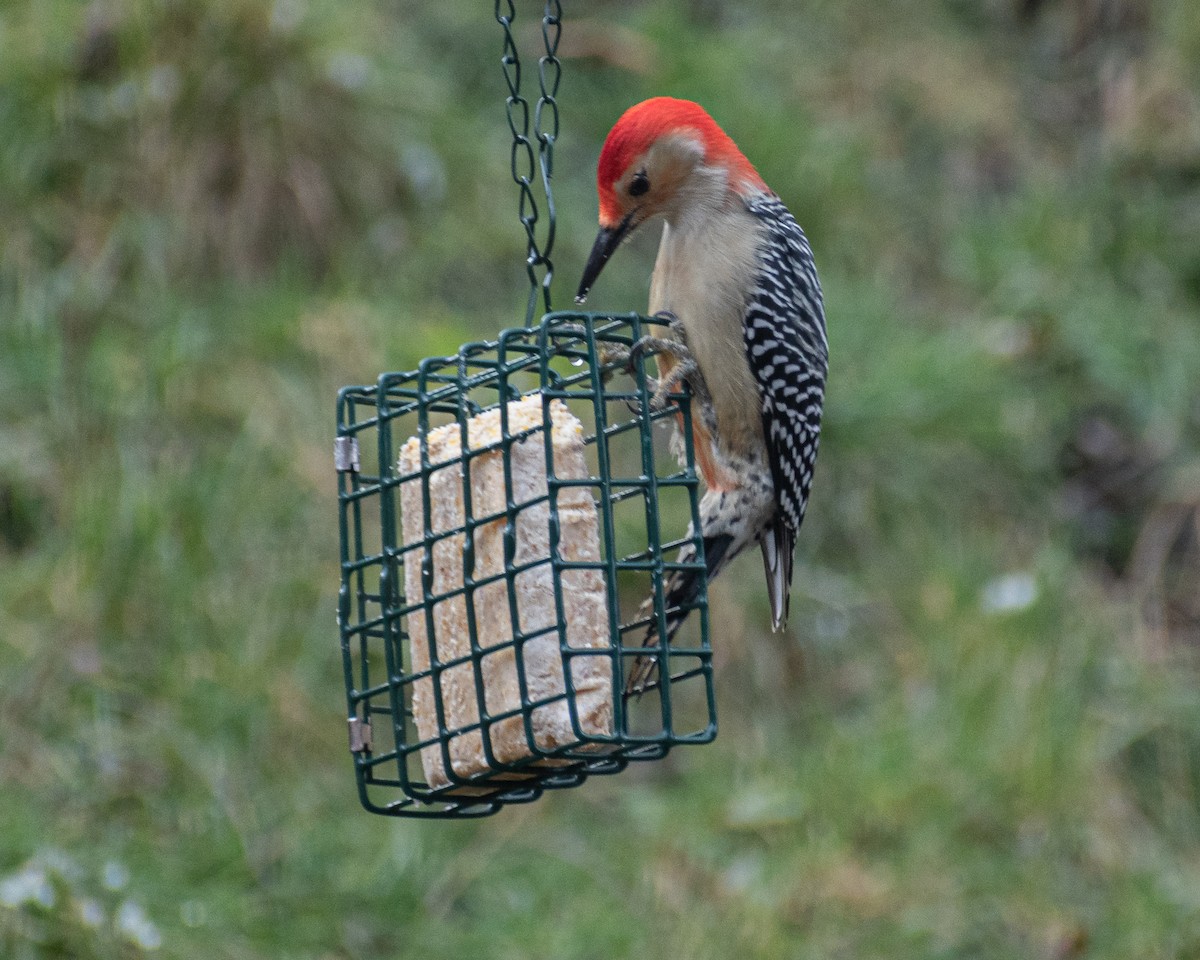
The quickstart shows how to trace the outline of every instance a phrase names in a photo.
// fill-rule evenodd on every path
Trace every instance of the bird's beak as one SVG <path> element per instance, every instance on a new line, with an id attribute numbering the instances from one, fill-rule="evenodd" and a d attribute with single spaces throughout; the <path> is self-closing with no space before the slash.
<path id="1" fill-rule="evenodd" d="M 610 228 L 601 226 L 585 267 L 575 300 L 576 304 L 584 304 L 592 286 L 608 260 L 616 249 L 631 230 L 633 223 L 633 217 L 631 212 L 616 227 Z"/>

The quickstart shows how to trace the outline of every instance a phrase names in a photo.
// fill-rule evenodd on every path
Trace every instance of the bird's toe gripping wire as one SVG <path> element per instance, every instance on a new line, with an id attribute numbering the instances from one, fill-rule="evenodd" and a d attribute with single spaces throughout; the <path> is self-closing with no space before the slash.
<path id="1" fill-rule="evenodd" d="M 631 373 L 635 371 L 638 362 L 648 355 L 668 356 L 672 362 L 667 373 L 661 378 L 647 378 L 647 384 L 652 392 L 649 403 L 650 409 L 656 413 L 667 407 L 670 394 L 682 383 L 687 383 L 694 397 L 704 406 L 711 405 L 711 397 L 698 365 L 686 344 L 682 340 L 663 338 L 648 335 L 642 337 L 627 348 L 619 345 L 606 346 L 601 358 L 604 363 L 622 365 Z M 632 401 L 629 407 L 636 416 L 641 414 L 640 406 Z"/>

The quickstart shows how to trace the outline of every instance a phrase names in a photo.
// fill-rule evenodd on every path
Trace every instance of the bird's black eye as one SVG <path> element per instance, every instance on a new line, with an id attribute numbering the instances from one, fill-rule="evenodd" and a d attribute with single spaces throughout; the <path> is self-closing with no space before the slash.
<path id="1" fill-rule="evenodd" d="M 640 196 L 646 193 L 650 188 L 650 183 L 645 172 L 638 172 L 633 178 L 629 187 L 629 194 L 634 197 Z"/>

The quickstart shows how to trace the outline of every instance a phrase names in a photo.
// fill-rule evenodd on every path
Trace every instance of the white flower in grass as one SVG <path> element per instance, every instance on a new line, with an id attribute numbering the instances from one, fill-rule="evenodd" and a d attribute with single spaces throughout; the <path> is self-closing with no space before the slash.
<path id="1" fill-rule="evenodd" d="M 1038 598 L 1038 587 L 1034 574 L 1027 572 L 1013 572 L 988 581 L 981 591 L 981 607 L 985 612 L 999 614 L 1016 612 L 1029 608 Z"/>
<path id="2" fill-rule="evenodd" d="M 105 921 L 105 912 L 101 904 L 95 899 L 88 897 L 82 897 L 77 900 L 76 904 L 79 915 L 80 922 L 90 928 L 99 928 Z"/>
<path id="3" fill-rule="evenodd" d="M 53 885 L 44 870 L 32 864 L 27 865 L 0 880 L 0 905 L 12 908 L 18 908 L 27 904 L 35 904 L 47 909 L 53 907 L 56 899 Z"/>
<path id="4" fill-rule="evenodd" d="M 158 928 L 147 915 L 141 905 L 131 900 L 126 900 L 120 905 L 114 919 L 114 924 L 117 930 L 130 941 L 144 950 L 155 950 L 162 946 L 162 936 Z"/>

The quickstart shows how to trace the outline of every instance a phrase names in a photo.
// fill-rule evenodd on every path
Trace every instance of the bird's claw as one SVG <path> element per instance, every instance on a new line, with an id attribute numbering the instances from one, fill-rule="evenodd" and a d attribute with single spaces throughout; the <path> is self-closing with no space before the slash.
<path id="1" fill-rule="evenodd" d="M 687 348 L 682 324 L 674 313 L 664 310 L 654 314 L 651 319 L 670 328 L 677 338 L 670 340 L 649 335 L 644 335 L 628 347 L 618 343 L 605 343 L 599 348 L 598 357 L 604 365 L 613 364 L 623 366 L 632 374 L 635 369 L 635 364 L 646 354 L 667 353 L 679 358 L 686 357 L 690 359 L 690 353 Z"/>
<path id="2" fill-rule="evenodd" d="M 662 325 L 668 326 L 675 335 L 677 339 L 682 342 L 685 338 L 683 326 L 677 315 L 670 311 L 666 310 L 661 310 L 652 315 L 652 319 Z"/>
<path id="3" fill-rule="evenodd" d="M 699 368 L 686 345 L 683 341 L 647 336 L 643 336 L 630 347 L 629 365 L 632 373 L 635 364 L 647 354 L 668 356 L 674 361 L 666 375 L 657 379 L 647 378 L 647 386 L 652 392 L 649 405 L 652 411 L 658 412 L 667 408 L 671 391 L 680 383 L 686 381 L 697 395 L 707 396 L 707 392 L 699 373 Z"/>
<path id="4" fill-rule="evenodd" d="M 681 383 L 686 382 L 697 400 L 703 404 L 711 404 L 711 397 L 696 362 L 683 337 L 682 327 L 677 317 L 669 312 L 663 311 L 654 315 L 655 319 L 670 327 L 679 339 L 662 338 L 650 335 L 643 336 L 628 347 L 618 344 L 605 344 L 599 355 L 604 366 L 621 365 L 631 374 L 635 374 L 638 366 L 647 356 L 662 355 L 669 357 L 673 362 L 665 376 L 658 378 L 646 377 L 646 384 L 651 393 L 648 406 L 652 412 L 660 412 L 668 407 L 670 393 Z M 640 403 L 629 402 L 628 406 L 635 416 L 641 416 L 643 411 Z"/>
<path id="5" fill-rule="evenodd" d="M 606 384 L 614 372 L 614 367 L 631 370 L 630 353 L 630 348 L 620 344 L 610 343 L 604 343 L 597 349 L 597 357 L 601 366 L 601 381 Z"/>
<path id="6" fill-rule="evenodd" d="M 650 336 L 644 336 L 628 347 L 618 344 L 607 344 L 600 350 L 598 357 L 606 368 L 605 378 L 611 376 L 613 366 L 622 367 L 631 375 L 636 374 L 638 364 L 648 355 L 666 352 L 675 353 L 675 343 Z M 646 377 L 646 383 L 652 394 L 649 405 L 652 411 L 657 412 L 665 408 L 671 383 L 664 384 L 664 379 Z M 635 416 L 641 416 L 643 412 L 640 402 L 632 400 L 626 404 Z"/>

